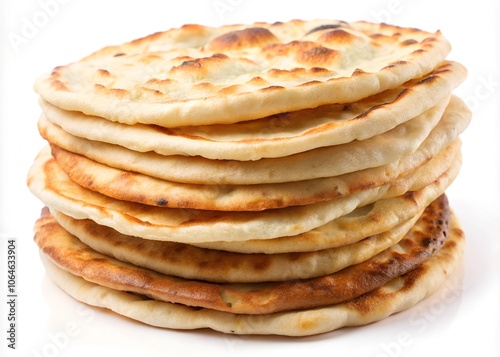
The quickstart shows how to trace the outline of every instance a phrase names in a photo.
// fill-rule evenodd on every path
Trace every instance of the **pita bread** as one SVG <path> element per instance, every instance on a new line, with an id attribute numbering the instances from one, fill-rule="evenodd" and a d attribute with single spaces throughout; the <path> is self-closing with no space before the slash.
<path id="1" fill-rule="evenodd" d="M 227 241 L 196 243 L 192 243 L 200 247 L 246 253 L 262 253 L 273 254 L 291 252 L 305 252 L 332 248 L 354 243 L 373 235 L 379 234 L 391 229 L 416 215 L 444 192 L 458 174 L 460 169 L 460 163 L 456 162 L 451 167 L 432 184 L 418 191 L 409 191 L 402 195 L 384 199 L 379 199 L 372 203 L 362 206 L 343 216 L 338 217 L 319 227 L 297 235 L 272 239 L 258 239 L 242 241 Z"/>
<path id="2" fill-rule="evenodd" d="M 396 163 L 334 177 L 288 183 L 251 185 L 196 185 L 171 182 L 147 176 L 143 174 L 113 168 L 89 159 L 84 156 L 72 153 L 51 144 L 51 152 L 58 165 L 68 176 L 73 181 L 86 188 L 116 199 L 162 207 L 228 211 L 255 211 L 311 204 L 347 196 L 365 189 L 384 185 L 399 179 L 400 192 L 392 191 L 396 196 L 405 192 L 410 188 L 420 189 L 432 183 L 451 166 L 453 161 L 460 151 L 460 139 L 456 139 L 453 143 L 430 159 L 425 150 L 420 150 Z M 409 178 L 407 184 L 403 185 L 402 176 Z M 423 163 L 421 166 L 411 171 L 412 167 Z"/>
<path id="3" fill-rule="evenodd" d="M 225 26 L 214 28 L 197 25 L 186 26 L 132 41 L 123 45 L 105 48 L 78 62 L 55 68 L 35 81 L 35 90 L 47 101 L 63 109 L 77 111 L 128 124 L 143 123 L 171 127 L 232 123 L 333 103 L 350 103 L 401 85 L 409 80 L 421 77 L 436 68 L 450 52 L 450 45 L 440 32 L 431 33 L 416 29 L 364 22 L 349 23 L 326 20 L 305 21 L 294 20 L 288 22 Z"/>
<path id="4" fill-rule="evenodd" d="M 391 196 L 391 186 L 399 193 L 401 188 L 398 182 L 364 190 L 351 195 L 333 200 L 302 206 L 295 206 L 278 209 L 255 212 L 228 212 L 185 209 L 176 209 L 143 205 L 114 199 L 84 188 L 70 180 L 68 176 L 59 167 L 48 150 L 43 150 L 35 161 L 28 175 L 28 186 L 33 194 L 47 205 L 77 219 L 88 218 L 102 225 L 108 226 L 124 234 L 150 239 L 192 244 L 219 241 L 243 241 L 253 239 L 269 239 L 296 235 L 313 230 L 339 217 L 346 215 L 355 209 L 372 203 L 387 195 Z M 409 196 L 401 199 L 410 199 L 410 208 L 419 207 L 414 214 L 423 208 L 418 206 L 430 195 L 436 191 L 442 194 L 458 173 L 460 166 L 455 164 L 426 190 L 412 192 Z M 402 178 L 402 186 L 406 187 L 407 178 Z M 404 212 L 393 213 L 388 214 L 398 215 Z"/>
<path id="5" fill-rule="evenodd" d="M 429 206 L 417 222 L 400 242 L 367 260 L 334 273 L 310 279 L 248 284 L 217 284 L 196 280 L 189 280 L 162 274 L 126 263 L 96 252 L 66 231 L 44 210 L 35 228 L 35 241 L 49 259 L 64 269 L 89 281 L 115 289 L 137 293 L 165 301 L 235 313 L 260 314 L 330 305 L 352 299 L 377 288 L 395 278 L 413 269 L 437 252 L 442 246 L 448 234 L 450 215 L 447 198 L 443 195 Z M 280 269 L 289 268 L 288 264 Z M 241 267 L 248 274 L 252 273 Z"/>
<path id="6" fill-rule="evenodd" d="M 133 151 L 144 152 L 153 151 L 161 155 L 176 155 L 201 156 L 210 159 L 241 160 L 257 160 L 263 158 L 284 157 L 322 147 L 343 144 L 356 140 L 364 140 L 392 129 L 396 126 L 419 115 L 450 95 L 451 91 L 465 79 L 466 71 L 463 66 L 455 62 L 444 62 L 437 69 L 421 78 L 414 79 L 393 90 L 388 90 L 357 102 L 347 104 L 331 104 L 301 111 L 281 113 L 266 118 L 232 124 L 167 128 L 143 124 L 127 125 L 93 116 L 87 116 L 80 112 L 63 110 L 43 100 L 39 102 L 47 119 L 72 135 L 94 141 L 100 141 L 125 147 Z"/>
<path id="7" fill-rule="evenodd" d="M 433 256 L 411 271 L 366 294 L 349 301 L 319 308 L 260 315 L 241 315 L 207 309 L 201 309 L 149 299 L 143 296 L 113 289 L 92 283 L 59 268 L 42 255 L 42 260 L 51 279 L 63 290 L 74 298 L 87 304 L 112 310 L 116 313 L 153 326 L 171 329 L 195 329 L 208 328 L 228 334 L 306 336 L 329 332 L 347 326 L 356 326 L 365 325 L 385 318 L 392 314 L 408 309 L 437 291 L 446 283 L 446 279 L 454 272 L 460 263 L 465 243 L 464 235 L 455 216 L 452 216 L 450 234 L 443 247 Z"/>
<path id="8" fill-rule="evenodd" d="M 415 118 L 406 122 L 387 132 L 362 141 L 354 141 L 350 143 L 317 149 L 286 157 L 253 161 L 211 160 L 199 157 L 173 156 L 163 156 L 152 152 L 144 153 L 134 152 L 120 146 L 87 140 L 73 136 L 65 132 L 42 116 L 38 124 L 41 135 L 50 143 L 58 146 L 68 151 L 76 153 L 107 165 L 129 171 L 135 171 L 150 176 L 170 181 L 197 184 L 228 184 L 232 185 L 292 182 L 340 175 L 373 167 L 377 167 L 391 163 L 416 151 L 432 130 L 443 131 L 442 137 L 455 139 L 457 131 L 454 127 L 466 122 L 466 115 L 451 116 L 455 119 L 462 119 L 460 123 L 454 123 L 452 128 L 447 127 L 452 123 L 448 121 L 440 122 L 448 101 L 447 100 Z M 450 110 L 454 111 L 462 107 L 461 101 L 457 100 L 451 104 Z"/>
<path id="9" fill-rule="evenodd" d="M 144 267 L 163 274 L 192 279 L 226 283 L 231 282 L 247 283 L 269 281 L 279 281 L 312 278 L 336 272 L 348 266 L 359 263 L 394 245 L 401 240 L 421 215 L 421 212 L 416 216 L 386 232 L 363 239 L 359 242 L 344 246 L 312 252 L 273 254 L 246 254 L 200 248 L 186 244 L 145 240 L 135 237 L 125 236 L 110 228 L 98 225 L 90 220 L 76 220 L 55 210 L 51 210 L 52 216 L 64 229 L 97 252 L 137 266 Z"/>

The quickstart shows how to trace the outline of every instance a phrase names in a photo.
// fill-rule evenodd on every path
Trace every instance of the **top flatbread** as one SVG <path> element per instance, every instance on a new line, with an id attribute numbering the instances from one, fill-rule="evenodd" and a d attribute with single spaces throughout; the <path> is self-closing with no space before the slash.
<path id="1" fill-rule="evenodd" d="M 261 119 L 232 124 L 199 126 L 172 128 L 163 128 L 155 125 L 110 123 L 108 120 L 94 116 L 87 116 L 80 112 L 63 110 L 43 100 L 40 104 L 46 117 L 65 131 L 75 136 L 91 140 L 120 145 L 134 151 L 143 152 L 153 151 L 162 155 L 179 155 L 200 156 L 210 159 L 241 160 L 254 160 L 287 156 L 322 147 L 343 144 L 356 140 L 363 140 L 385 132 L 404 122 L 416 117 L 437 104 L 449 95 L 453 89 L 465 79 L 466 69 L 457 62 L 445 62 L 436 69 L 423 77 L 412 80 L 392 90 L 388 90 L 355 103 L 343 104 L 332 104 L 299 111 L 282 113 Z"/>
<path id="2" fill-rule="evenodd" d="M 78 62 L 58 67 L 37 79 L 34 89 L 47 101 L 66 110 L 73 110 L 128 124 L 143 123 L 170 127 L 237 122 L 333 103 L 350 103 L 401 85 L 409 80 L 423 76 L 438 66 L 450 52 L 450 45 L 440 32 L 431 33 L 416 29 L 364 22 L 349 23 L 329 20 L 295 21 L 226 26 L 215 28 L 197 25 L 190 25 L 145 37 L 119 46 L 107 47 Z"/>

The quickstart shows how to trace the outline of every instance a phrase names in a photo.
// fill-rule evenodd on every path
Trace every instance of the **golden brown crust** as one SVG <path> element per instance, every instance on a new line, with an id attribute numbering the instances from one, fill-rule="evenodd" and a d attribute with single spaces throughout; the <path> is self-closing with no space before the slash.
<path id="1" fill-rule="evenodd" d="M 333 273 L 351 265 L 359 263 L 379 253 L 400 241 L 418 219 L 420 214 L 388 231 L 365 238 L 355 243 L 329 249 L 320 249 L 308 252 L 273 254 L 244 254 L 219 250 L 201 248 L 185 244 L 146 240 L 135 237 L 123 235 L 112 229 L 97 224 L 91 220 L 76 220 L 53 209 L 51 213 L 58 223 L 71 234 L 79 238 L 82 242 L 98 252 L 116 259 L 165 274 L 191 279 L 223 283 L 278 281 L 311 278 Z"/>
<path id="2" fill-rule="evenodd" d="M 35 87 L 44 99 L 67 110 L 76 110 L 129 124 L 140 122 L 170 127 L 220 123 L 233 123 L 245 120 L 251 120 L 286 111 L 293 111 L 334 102 L 349 103 L 397 86 L 431 71 L 443 61 L 451 48 L 440 32 L 432 33 L 419 30 L 365 22 L 348 23 L 324 20 L 306 21 L 294 20 L 278 24 L 260 23 L 218 27 L 188 26 L 159 33 L 118 46 L 108 47 L 89 56 L 79 62 L 59 67 L 38 80 Z M 255 80 L 256 76 L 262 80 L 259 85 Z M 147 79 L 140 73 L 148 73 Z"/>
<path id="3" fill-rule="evenodd" d="M 72 153 L 53 144 L 51 146 L 52 155 L 60 168 L 68 175 L 71 180 L 86 188 L 116 199 L 160 207 L 185 208 L 226 211 L 256 211 L 317 203 L 347 196 L 365 190 L 391 183 L 398 178 L 416 176 L 424 173 L 420 185 L 411 187 L 414 191 L 432 183 L 451 166 L 455 159 L 459 157 L 460 143 L 458 139 L 432 158 L 419 152 L 406 158 L 393 170 L 394 165 L 369 169 L 335 177 L 289 183 L 252 185 L 199 185 L 178 183 L 162 180 L 132 171 L 121 170 L 104 165 L 77 154 Z"/>
<path id="4" fill-rule="evenodd" d="M 334 104 L 293 112 L 287 112 L 257 120 L 242 122 L 234 124 L 171 128 L 166 128 L 156 125 L 128 125 L 117 123 L 111 123 L 103 118 L 86 116 L 82 113 L 65 111 L 42 100 L 40 104 L 48 120 L 61 127 L 70 134 L 92 140 L 116 144 L 141 152 L 154 151 L 163 155 L 172 155 L 177 154 L 194 156 L 198 155 L 209 159 L 248 160 L 255 160 L 267 157 L 283 157 L 324 146 L 344 144 L 353 140 L 362 140 L 379 134 L 415 117 L 447 97 L 450 93 L 466 76 L 466 70 L 457 62 L 444 62 L 434 71 L 421 78 L 414 79 L 395 89 L 386 91 L 354 103 L 344 104 Z M 167 79 L 151 79 L 148 83 L 150 87 L 165 86 L 172 81 Z M 201 90 L 213 90 L 213 83 L 202 82 L 195 86 Z M 266 81 L 260 77 L 252 77 L 251 82 L 258 86 L 266 87 Z M 312 81 L 303 85 L 315 85 Z M 237 90 L 234 85 L 228 91 Z"/>
<path id="5" fill-rule="evenodd" d="M 441 248 L 448 232 L 450 215 L 447 199 L 444 195 L 430 205 L 416 225 L 399 244 L 362 263 L 347 268 L 333 274 L 311 279 L 262 284 L 224 285 L 182 279 L 164 275 L 123 263 L 95 252 L 60 227 L 45 209 L 36 225 L 35 240 L 41 249 L 57 264 L 65 269 L 90 281 L 116 289 L 135 292 L 166 301 L 236 313 L 259 314 L 329 305 L 349 300 L 368 292 L 409 271 L 421 264 Z"/>
<path id="6" fill-rule="evenodd" d="M 260 315 L 241 315 L 200 308 L 194 308 L 179 304 L 173 304 L 150 299 L 146 296 L 115 290 L 88 282 L 55 266 L 41 253 L 41 257 L 48 274 L 56 284 L 74 298 L 90 305 L 110 309 L 117 313 L 153 326 L 174 329 L 187 329 L 208 328 L 226 333 L 237 334 L 246 334 L 304 336 L 328 332 L 346 326 L 356 326 L 365 325 L 411 307 L 438 290 L 459 266 L 464 247 L 464 236 L 456 217 L 452 216 L 450 233 L 442 249 L 436 254 L 408 273 L 392 280 L 383 286 L 346 302 L 319 308 Z M 451 279 L 447 284 L 454 285 Z"/>

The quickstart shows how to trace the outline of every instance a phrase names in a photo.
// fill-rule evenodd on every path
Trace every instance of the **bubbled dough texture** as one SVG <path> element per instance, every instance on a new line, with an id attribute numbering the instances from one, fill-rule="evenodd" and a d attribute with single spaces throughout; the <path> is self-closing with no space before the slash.
<path id="1" fill-rule="evenodd" d="M 138 122 L 156 124 L 167 127 L 221 123 L 233 123 L 292 110 L 297 110 L 335 102 L 348 103 L 396 87 L 411 79 L 420 77 L 434 69 L 448 54 L 450 46 L 439 32 L 433 33 L 381 24 L 294 20 L 286 23 L 242 25 L 213 28 L 191 25 L 142 38 L 120 46 L 108 47 L 78 62 L 58 67 L 36 80 L 35 89 L 46 100 L 64 109 L 75 110 L 129 124 Z"/>

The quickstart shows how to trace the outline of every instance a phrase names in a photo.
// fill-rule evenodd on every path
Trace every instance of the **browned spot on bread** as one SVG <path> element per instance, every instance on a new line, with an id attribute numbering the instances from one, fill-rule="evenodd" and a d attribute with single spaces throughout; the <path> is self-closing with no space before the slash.
<path id="1" fill-rule="evenodd" d="M 363 70 L 359 68 L 357 68 L 353 71 L 352 75 L 353 77 L 356 76 L 363 75 L 367 73 L 368 72 L 366 72 Z"/>
<path id="2" fill-rule="evenodd" d="M 432 82 L 436 80 L 437 78 L 438 77 L 434 75 L 430 75 L 432 76 L 429 76 L 417 82 L 416 85 L 420 85 Z"/>
<path id="3" fill-rule="evenodd" d="M 357 120 L 362 119 L 369 115 L 370 115 L 370 113 L 378 109 L 383 108 L 388 104 L 385 103 L 381 104 L 375 105 L 350 120 Z"/>
<path id="4" fill-rule="evenodd" d="M 312 67 L 323 67 L 328 64 L 331 64 L 339 55 L 338 51 L 321 46 L 314 42 L 308 41 L 293 41 L 286 44 L 274 43 L 263 48 L 262 51 L 263 55 L 269 59 L 272 59 L 277 56 L 282 56 L 295 58 L 300 63 Z"/>
<path id="5" fill-rule="evenodd" d="M 270 86 L 263 88 L 258 91 L 263 91 L 265 92 L 270 91 L 281 90 L 286 89 L 282 86 Z"/>
<path id="6" fill-rule="evenodd" d="M 207 90 L 209 90 L 215 88 L 215 87 L 212 83 L 208 82 L 201 82 L 203 83 L 198 83 L 194 85 L 193 86 L 194 89 Z"/>
<path id="7" fill-rule="evenodd" d="M 257 76 L 258 77 L 253 77 L 249 82 L 248 80 L 247 84 L 259 86 L 263 86 L 267 84 L 268 82 L 261 77 Z"/>
<path id="8" fill-rule="evenodd" d="M 193 60 L 195 58 L 188 56 L 178 56 L 173 59 L 174 61 L 178 61 L 180 62 Z"/>
<path id="9" fill-rule="evenodd" d="M 312 47 L 317 46 L 317 44 L 310 42 L 293 41 L 286 44 L 279 43 L 275 43 L 265 46 L 261 51 L 269 58 L 276 56 L 287 56 L 291 54 L 300 52 L 302 50 L 306 50 Z"/>
<path id="10" fill-rule="evenodd" d="M 375 33 L 368 36 L 371 38 L 376 40 L 380 40 L 378 41 L 385 39 L 390 38 L 390 37 L 380 33 Z"/>
<path id="11" fill-rule="evenodd" d="M 411 91 L 411 89 L 407 88 L 406 88 L 402 90 L 397 96 L 394 101 L 395 102 L 399 100 L 408 95 Z"/>
<path id="12" fill-rule="evenodd" d="M 394 68 L 394 67 L 406 64 L 407 62 L 403 60 L 399 61 L 391 63 L 388 65 L 382 68 L 382 70 L 386 70 Z"/>
<path id="13" fill-rule="evenodd" d="M 307 50 L 299 53 L 296 60 L 300 63 L 313 66 L 316 65 L 326 66 L 330 65 L 334 61 L 335 61 L 340 54 L 338 51 L 334 50 L 325 47 L 317 46 L 319 47 L 314 47 Z"/>
<path id="14" fill-rule="evenodd" d="M 127 90 L 118 88 L 110 88 L 108 90 L 110 94 L 116 97 L 123 98 L 127 97 L 129 94 L 129 92 Z"/>
<path id="15" fill-rule="evenodd" d="M 157 62 L 162 60 L 162 57 L 154 53 L 148 53 L 150 54 L 143 55 L 139 58 L 139 62 L 143 64 L 147 65 L 151 63 Z"/>
<path id="16" fill-rule="evenodd" d="M 413 39 L 409 39 L 404 41 L 403 41 L 399 44 L 402 46 L 407 46 L 412 45 L 417 43 L 419 42 Z"/>
<path id="17" fill-rule="evenodd" d="M 65 91 L 69 91 L 68 87 L 61 81 L 56 79 L 56 80 L 51 81 L 51 86 L 55 88 L 56 90 Z"/>
<path id="18" fill-rule="evenodd" d="M 225 87 L 219 90 L 218 89 L 218 93 L 226 95 L 234 94 L 238 92 L 241 87 L 240 85 L 234 85 L 226 87 Z"/>
<path id="19" fill-rule="evenodd" d="M 335 29 L 335 30 L 327 32 L 323 34 L 318 38 L 318 42 L 325 43 L 332 46 L 346 44 L 351 43 L 359 39 L 359 37 L 341 29 Z"/>
<path id="20" fill-rule="evenodd" d="M 186 76 L 187 78 L 194 77 L 205 78 L 209 77 L 210 73 L 210 68 L 219 64 L 224 61 L 226 61 L 230 58 L 226 55 L 217 53 L 209 57 L 205 57 L 183 61 L 180 65 L 172 67 L 169 72 L 170 75 L 175 75 Z"/>
<path id="21" fill-rule="evenodd" d="M 321 82 L 322 81 L 314 80 L 312 81 L 310 81 L 300 84 L 300 86 L 308 86 L 317 84 Z"/>
<path id="22" fill-rule="evenodd" d="M 51 259 L 64 268 L 91 281 L 140 294 L 147 294 L 161 300 L 199 306 L 237 313 L 259 314 L 329 305 L 351 300 L 352 307 L 366 312 L 370 307 L 364 297 L 355 300 L 364 294 L 383 294 L 385 289 L 375 290 L 390 281 L 417 268 L 428 259 L 445 239 L 442 232 L 445 227 L 431 226 L 426 222 L 447 222 L 450 214 L 445 197 L 442 196 L 427 208 L 422 222 L 419 226 L 422 232 L 411 230 L 400 248 L 381 253 L 359 264 L 350 266 L 336 273 L 310 279 L 269 283 L 258 283 L 247 285 L 243 288 L 233 285 L 216 284 L 195 280 L 190 280 L 159 274 L 151 270 L 123 263 L 96 252 L 87 247 L 76 238 L 70 235 L 49 216 L 41 217 L 37 223 L 35 241 Z M 241 264 L 243 255 L 236 253 L 227 253 L 227 257 L 217 266 L 217 260 L 209 257 L 217 252 L 186 245 L 178 249 L 189 251 L 189 256 L 202 267 L 214 267 L 222 271 Z M 133 246 L 129 249 L 151 249 L 152 254 L 159 254 L 165 259 L 176 259 L 176 245 L 168 242 L 148 242 L 147 247 L 143 240 L 130 237 Z M 259 254 L 250 267 L 256 271 L 267 269 L 268 257 L 264 254 Z M 431 237 L 430 245 L 422 245 L 421 240 Z M 289 254 L 288 259 L 291 263 L 296 255 Z M 408 277 L 404 277 L 406 287 Z"/>
<path id="23" fill-rule="evenodd" d="M 105 69 L 98 69 L 97 72 L 98 75 L 105 77 L 110 77 L 111 75 L 109 71 Z"/>
<path id="24" fill-rule="evenodd" d="M 267 29 L 258 27 L 254 27 L 230 32 L 213 39 L 208 45 L 208 49 L 212 51 L 240 50 L 245 48 L 260 47 L 270 44 L 280 42 L 278 38 Z"/>

